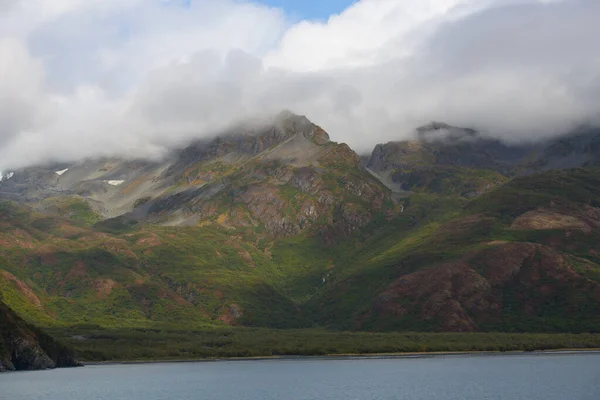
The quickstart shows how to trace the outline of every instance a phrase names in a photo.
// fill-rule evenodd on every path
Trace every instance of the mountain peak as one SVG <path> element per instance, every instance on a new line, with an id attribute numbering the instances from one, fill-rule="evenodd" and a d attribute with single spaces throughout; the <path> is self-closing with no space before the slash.
<path id="1" fill-rule="evenodd" d="M 452 126 L 443 122 L 433 121 L 429 123 L 417 128 L 418 133 L 419 132 L 425 132 L 443 129 L 448 129 L 452 128 Z"/>
<path id="2" fill-rule="evenodd" d="M 453 142 L 458 141 L 469 140 L 478 137 L 479 133 L 475 130 L 467 128 L 456 127 L 443 122 L 437 122 L 433 121 L 416 129 L 418 138 L 421 141 L 431 142 L 440 140 Z"/>
<path id="3" fill-rule="evenodd" d="M 307 138 L 314 138 L 317 144 L 324 144 L 330 141 L 329 135 L 324 130 L 313 123 L 305 116 L 296 114 L 288 110 L 284 110 L 277 115 L 273 124 L 275 128 L 281 130 L 285 136 L 300 134 Z"/>

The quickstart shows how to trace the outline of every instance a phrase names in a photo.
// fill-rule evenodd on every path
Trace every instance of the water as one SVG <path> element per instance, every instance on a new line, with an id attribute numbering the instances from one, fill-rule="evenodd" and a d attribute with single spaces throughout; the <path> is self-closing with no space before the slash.
<path id="1" fill-rule="evenodd" d="M 248 400 L 410 400 L 486 400 L 600 400 L 600 354 L 545 355 L 476 356 L 450 356 L 404 359 L 286 360 L 253 361 L 89 366 L 84 368 L 48 371 L 0 374 L 0 399 L 21 400 L 43 399 L 48 400 Z"/>

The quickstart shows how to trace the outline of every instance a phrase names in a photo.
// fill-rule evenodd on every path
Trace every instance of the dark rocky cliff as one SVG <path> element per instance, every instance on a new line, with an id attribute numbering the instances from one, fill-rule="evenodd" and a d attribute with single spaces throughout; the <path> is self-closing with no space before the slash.
<path id="1" fill-rule="evenodd" d="M 11 370 L 33 370 L 50 369 L 60 367 L 71 367 L 80 366 L 69 349 L 58 343 L 46 334 L 25 322 L 3 303 L 0 302 L 0 372 Z"/>

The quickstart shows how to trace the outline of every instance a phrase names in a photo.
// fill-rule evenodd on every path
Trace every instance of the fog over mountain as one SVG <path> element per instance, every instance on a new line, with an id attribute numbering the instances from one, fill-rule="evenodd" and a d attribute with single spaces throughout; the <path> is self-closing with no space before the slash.
<path id="1" fill-rule="evenodd" d="M 362 0 L 327 21 L 298 21 L 281 10 L 248 1 L 219 0 L 0 0 L 0 172 L 46 161 L 110 155 L 157 157 L 190 139 L 214 135 L 233 124 L 289 109 L 305 115 L 328 131 L 334 141 L 346 142 L 358 151 L 370 150 L 376 143 L 410 137 L 415 127 L 432 120 L 473 127 L 507 140 L 528 140 L 560 134 L 580 124 L 600 122 L 600 2 L 593 0 Z"/>

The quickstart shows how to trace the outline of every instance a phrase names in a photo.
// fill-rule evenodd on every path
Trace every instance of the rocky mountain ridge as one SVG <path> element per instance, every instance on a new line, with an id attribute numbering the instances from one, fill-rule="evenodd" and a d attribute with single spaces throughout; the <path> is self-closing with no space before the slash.
<path id="1" fill-rule="evenodd" d="M 581 127 L 568 134 L 544 141 L 516 143 L 509 143 L 490 137 L 486 137 L 474 129 L 454 127 L 444 123 L 434 122 L 417 129 L 416 140 L 391 142 L 377 145 L 366 163 L 367 168 L 382 179 L 391 189 L 397 191 L 428 190 L 443 194 L 449 194 L 449 190 L 458 190 L 460 195 L 472 198 L 503 182 L 507 178 L 538 173 L 550 170 L 594 166 L 600 162 L 600 154 L 597 143 L 600 143 L 600 128 L 590 127 Z"/>
<path id="2" fill-rule="evenodd" d="M 362 227 L 373 212 L 378 212 L 389 199 L 387 189 L 369 175 L 360 164 L 359 158 L 348 146 L 331 142 L 327 133 L 304 117 L 282 112 L 271 125 L 243 128 L 225 134 L 214 139 L 195 142 L 161 162 L 119 160 L 115 159 L 91 160 L 57 166 L 53 169 L 31 168 L 14 172 L 12 177 L 0 184 L 0 193 L 3 198 L 27 202 L 39 211 L 60 213 L 61 204 L 69 197 L 75 202 L 86 201 L 99 219 L 123 216 L 142 222 L 150 222 L 171 225 L 193 225 L 208 219 L 220 219 L 223 225 L 233 227 L 263 226 L 272 235 L 291 235 L 316 225 L 339 225 L 340 229 L 350 231 Z M 342 201 L 349 196 L 360 199 L 359 203 Z"/>

